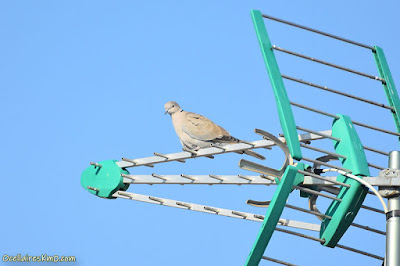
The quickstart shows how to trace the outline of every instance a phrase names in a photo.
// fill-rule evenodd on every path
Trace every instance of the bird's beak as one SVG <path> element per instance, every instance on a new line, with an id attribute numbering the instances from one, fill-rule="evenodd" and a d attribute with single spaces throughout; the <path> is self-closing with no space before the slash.
<path id="1" fill-rule="evenodd" d="M 165 115 L 169 112 L 167 111 L 169 110 L 165 111 Z"/>

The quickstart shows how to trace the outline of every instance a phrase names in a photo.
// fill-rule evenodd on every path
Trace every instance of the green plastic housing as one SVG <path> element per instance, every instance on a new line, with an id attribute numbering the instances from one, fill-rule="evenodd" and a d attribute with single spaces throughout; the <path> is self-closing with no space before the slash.
<path id="1" fill-rule="evenodd" d="M 129 184 L 123 184 L 123 178 L 120 174 L 129 174 L 128 171 L 121 168 L 116 164 L 117 160 L 107 160 L 99 162 L 101 167 L 91 165 L 91 166 L 84 170 L 81 176 L 81 183 L 82 187 L 91 193 L 97 196 L 111 199 L 115 197 L 111 196 L 118 190 L 125 191 L 129 188 Z M 96 189 L 94 190 L 87 187 L 89 187 Z"/>
<path id="2" fill-rule="evenodd" d="M 325 214 L 332 217 L 332 219 L 324 219 L 321 224 L 320 238 L 325 240 L 324 246 L 335 247 L 336 245 L 353 221 L 359 210 L 367 194 L 368 188 L 362 186 L 359 182 L 339 174 L 337 180 L 350 185 L 350 188 L 342 187 L 337 197 L 343 202 L 333 201 L 327 210 Z M 336 153 L 347 156 L 347 159 L 339 158 L 344 168 L 352 170 L 352 174 L 362 178 L 362 176 L 370 176 L 369 169 L 363 147 L 356 131 L 349 117 L 344 115 L 339 115 L 340 118 L 333 121 L 332 130 L 332 136 L 341 139 L 341 141 L 334 141 L 334 146 Z"/>
<path id="3" fill-rule="evenodd" d="M 283 81 L 272 47 L 265 25 L 261 12 L 257 10 L 252 10 L 251 15 L 262 53 L 273 89 L 278 111 L 281 127 L 283 132 L 290 152 L 292 157 L 297 160 L 302 160 L 302 155 L 297 130 L 291 107 Z"/>
<path id="4" fill-rule="evenodd" d="M 395 112 L 392 112 L 393 118 L 394 119 L 397 131 L 400 132 L 400 100 L 393 80 L 386 58 L 382 49 L 382 48 L 375 46 L 374 56 L 381 78 L 385 79 L 386 82 L 383 85 L 388 102 L 390 106 L 394 108 Z"/>

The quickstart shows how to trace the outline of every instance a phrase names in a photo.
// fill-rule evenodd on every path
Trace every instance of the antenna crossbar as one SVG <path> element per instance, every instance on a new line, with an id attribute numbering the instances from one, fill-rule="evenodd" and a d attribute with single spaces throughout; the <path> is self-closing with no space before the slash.
<path id="1" fill-rule="evenodd" d="M 122 168 L 134 167 L 141 166 L 153 166 L 154 164 L 173 161 L 182 161 L 188 159 L 199 157 L 209 157 L 215 155 L 232 152 L 241 152 L 247 150 L 258 148 L 270 148 L 276 144 L 269 140 L 259 140 L 254 142 L 240 143 L 230 144 L 222 147 L 223 149 L 217 147 L 213 147 L 201 149 L 195 152 L 184 151 L 176 153 L 166 154 L 155 153 L 156 156 L 149 157 L 136 159 L 132 159 L 122 158 L 122 161 L 117 162 L 117 165 Z M 320 139 L 324 138 L 320 135 L 310 133 L 299 135 L 299 141 L 304 142 L 314 140 Z M 280 138 L 282 142 L 285 138 Z M 325 131 L 323 133 L 327 134 Z"/>
<path id="2" fill-rule="evenodd" d="M 114 197 L 134 200 L 149 203 L 189 210 L 230 217 L 259 222 L 263 222 L 265 216 L 256 214 L 239 211 L 236 211 L 227 209 L 208 206 L 169 199 L 133 193 L 122 191 L 118 191 L 113 194 Z M 320 225 L 304 222 L 285 219 L 280 218 L 278 224 L 284 226 L 313 231 L 320 232 Z"/>

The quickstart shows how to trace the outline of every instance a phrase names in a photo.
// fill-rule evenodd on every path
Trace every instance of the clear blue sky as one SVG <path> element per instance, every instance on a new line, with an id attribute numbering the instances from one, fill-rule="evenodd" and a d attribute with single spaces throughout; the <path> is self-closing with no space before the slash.
<path id="1" fill-rule="evenodd" d="M 224 127 L 234 136 L 251 141 L 261 139 L 252 132 L 255 127 L 277 134 L 281 132 L 272 91 L 250 17 L 250 9 L 258 9 L 267 14 L 313 27 L 370 45 L 379 45 L 384 49 L 395 81 L 400 86 L 399 14 L 400 4 L 392 0 L 381 5 L 374 1 L 116 1 L 1 1 L 0 6 L 0 25 L 1 149 L 1 197 L 0 255 L 61 255 L 76 256 L 79 265 L 243 265 L 258 233 L 261 223 L 211 215 L 121 199 L 105 200 L 89 194 L 80 186 L 80 175 L 91 161 L 152 156 L 153 152 L 165 153 L 180 152 L 181 148 L 169 117 L 164 115 L 163 105 L 170 100 L 176 100 L 186 110 L 203 114 Z M 275 187 L 226 186 L 158 186 L 139 185 L 129 187 L 131 192 L 263 214 L 267 210 L 248 206 L 244 202 L 249 199 L 270 200 Z M 371 52 L 266 21 L 272 42 L 280 46 L 376 75 L 377 71 Z M 342 250 L 326 248 L 317 243 L 276 232 L 265 255 L 302 265 L 380 265 L 378 261 Z M 327 68 L 279 54 L 278 59 L 282 72 L 383 102 L 385 97 L 380 84 Z M 390 114 L 375 107 L 371 107 L 285 81 L 290 99 L 332 112 L 348 114 L 356 120 L 395 130 Z M 185 164 L 173 163 L 145 169 L 132 169 L 131 173 L 150 174 L 252 174 L 238 168 L 237 163 L 241 155 L 220 155 L 213 160 L 202 158 L 189 161 Z M 384 237 L 352 228 L 340 243 L 384 256 Z M 359 129 L 364 144 L 388 151 L 399 148 L 397 138 Z M 297 124 L 319 130 L 330 129 L 331 119 L 294 109 Z M 385 217 L 361 210 L 356 222 L 385 229 Z M 277 149 L 263 153 L 268 157 L 264 164 L 279 167 L 283 158 Z M 317 223 L 318 219 L 286 209 L 281 217 Z M 307 201 L 294 191 L 288 202 L 306 208 Z M 367 153 L 368 159 L 375 164 L 386 166 L 387 160 L 384 156 Z M 376 198 L 368 196 L 367 205 L 380 207 Z M 270 265 L 265 261 L 259 265 Z"/>

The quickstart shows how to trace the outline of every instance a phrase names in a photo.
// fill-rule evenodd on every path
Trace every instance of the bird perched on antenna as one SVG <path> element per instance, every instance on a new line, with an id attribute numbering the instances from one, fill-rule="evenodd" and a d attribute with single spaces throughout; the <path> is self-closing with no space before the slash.
<path id="1" fill-rule="evenodd" d="M 196 151 L 202 148 L 205 148 L 213 146 L 221 146 L 224 144 L 240 143 L 242 141 L 230 135 L 225 129 L 203 116 L 192 112 L 183 111 L 179 104 L 173 101 L 168 101 L 164 107 L 166 111 L 165 114 L 170 114 L 172 119 L 173 125 L 177 135 L 179 138 L 184 149 Z M 250 150 L 245 150 L 244 153 L 259 159 L 264 159 L 266 158 L 262 155 Z"/>

